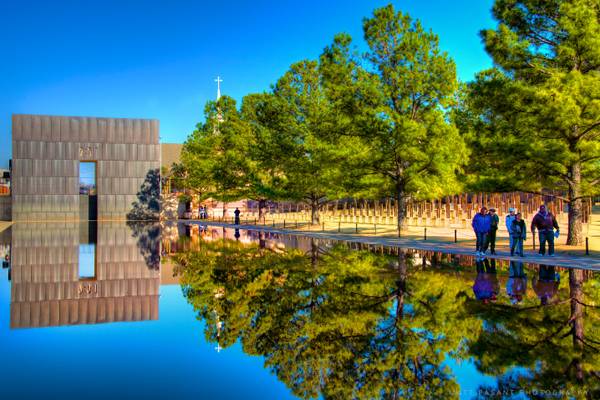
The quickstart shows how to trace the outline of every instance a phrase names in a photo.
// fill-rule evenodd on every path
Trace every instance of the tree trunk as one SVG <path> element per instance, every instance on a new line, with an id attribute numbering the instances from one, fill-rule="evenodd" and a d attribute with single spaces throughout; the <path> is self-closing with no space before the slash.
<path id="1" fill-rule="evenodd" d="M 574 361 L 575 371 L 575 377 L 578 382 L 582 383 L 584 379 L 584 372 L 582 366 L 582 360 L 584 349 L 584 328 L 583 311 L 584 295 L 583 290 L 584 274 L 583 270 L 575 269 L 569 269 L 569 285 L 571 302 L 570 302 L 572 325 L 572 330 L 573 344 L 576 356 Z"/>
<path id="2" fill-rule="evenodd" d="M 396 282 L 396 297 L 397 302 L 396 307 L 396 321 L 401 320 L 403 317 L 405 300 L 406 288 L 407 264 L 407 255 L 404 250 L 399 249 L 398 258 L 398 279 Z"/>
<path id="3" fill-rule="evenodd" d="M 397 185 L 396 190 L 396 196 L 397 218 L 397 223 L 398 237 L 402 236 L 401 235 L 401 231 L 403 226 L 405 216 L 406 202 L 405 195 L 403 189 L 401 185 Z"/>
<path id="4" fill-rule="evenodd" d="M 584 337 L 583 316 L 583 304 L 584 300 L 583 285 L 584 281 L 583 270 L 577 269 L 569 269 L 569 280 L 571 315 L 573 331 L 573 342 L 574 348 L 582 352 L 584 345 L 583 341 Z"/>
<path id="5" fill-rule="evenodd" d="M 311 202 L 311 224 L 314 225 L 319 225 L 320 223 L 319 206 L 318 199 L 312 197 Z"/>
<path id="6" fill-rule="evenodd" d="M 227 212 L 228 203 L 224 202 L 223 203 L 223 209 L 222 214 L 223 220 L 226 220 Z"/>
<path id="7" fill-rule="evenodd" d="M 581 192 L 581 167 L 579 163 L 575 163 L 571 167 L 570 171 L 571 179 L 569 183 L 568 198 L 569 202 L 568 221 L 567 245 L 579 245 L 583 243 L 582 220 L 582 199 L 580 198 Z"/>
<path id="8" fill-rule="evenodd" d="M 264 222 L 266 217 L 266 213 L 267 201 L 266 199 L 260 199 L 258 202 L 258 213 L 259 211 L 258 218 L 258 222 Z"/>
<path id="9" fill-rule="evenodd" d="M 311 243 L 310 241 L 311 247 L 311 265 L 314 269 L 317 265 L 318 261 L 319 245 L 318 242 L 315 238 L 311 238 Z"/>

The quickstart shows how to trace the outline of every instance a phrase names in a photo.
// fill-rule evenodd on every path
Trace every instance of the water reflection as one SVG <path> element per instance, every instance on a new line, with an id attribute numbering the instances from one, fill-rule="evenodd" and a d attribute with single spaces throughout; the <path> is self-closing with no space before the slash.
<path id="1" fill-rule="evenodd" d="M 158 247 L 152 246 L 153 242 L 160 244 L 154 226 L 138 227 L 133 236 L 130 228 L 120 223 L 43 223 L 34 225 L 24 224 L 12 225 L 11 246 L 11 271 L 12 275 L 10 315 L 10 328 L 23 328 L 158 319 L 158 301 L 160 278 L 157 261 L 159 256 Z"/>
<path id="2" fill-rule="evenodd" d="M 510 261 L 509 274 L 509 278 L 506 285 L 506 292 L 509 297 L 512 304 L 517 304 L 522 302 L 527 290 L 527 275 L 526 275 L 523 262 L 517 261 Z"/>
<path id="3" fill-rule="evenodd" d="M 600 397 L 600 317 L 598 311 L 598 284 L 592 273 L 541 266 L 537 267 L 486 259 L 456 258 L 438 254 L 373 247 L 357 251 L 353 247 L 365 246 L 307 239 L 299 246 L 288 245 L 286 235 L 267 239 L 256 233 L 255 243 L 243 241 L 245 235 L 228 241 L 227 236 L 200 232 L 198 242 L 174 256 L 178 263 L 184 294 L 205 324 L 205 337 L 219 349 L 226 349 L 239 341 L 245 353 L 264 357 L 266 366 L 299 397 L 374 398 L 477 398 Z M 471 395 L 466 395 L 448 365 L 473 362 L 479 374 L 495 377 L 496 385 L 492 387 L 483 383 L 473 388 Z M 561 275 L 569 277 L 569 287 L 559 285 Z M 531 288 L 527 288 L 527 273 L 534 277 Z"/>
<path id="4" fill-rule="evenodd" d="M 299 398 L 353 398 L 600 398 L 600 329 L 598 277 L 593 272 L 486 259 L 352 243 L 189 224 L 58 224 L 14 225 L 8 241 L 0 241 L 0 251 L 9 256 L 10 282 L 10 327 L 19 328 L 158 319 L 159 284 L 180 284 L 184 298 L 176 285 L 163 291 L 162 321 L 135 325 L 135 338 L 124 336 L 123 326 L 112 325 L 115 342 L 130 347 L 139 339 L 139 325 L 154 343 L 188 340 L 185 346 L 155 346 L 165 371 L 192 371 L 222 361 L 230 373 L 243 355 L 230 349 L 240 345 L 246 355 L 261 356 L 266 367 Z M 30 332 L 10 331 L 5 349 L 22 340 L 26 349 L 34 342 L 27 342 Z M 115 360 L 99 351 L 94 356 L 108 365 Z M 209 346 L 199 341 L 194 329 L 202 329 Z M 135 369 L 136 358 L 124 369 Z M 65 348 L 57 348 L 55 357 L 60 357 Z M 200 321 L 194 320 L 188 300 Z M 66 331 L 53 330 L 56 338 Z M 69 334 L 79 328 L 69 327 Z M 114 378 L 109 371 L 105 379 Z M 99 330 L 85 329 L 90 334 Z"/>
<path id="5" fill-rule="evenodd" d="M 555 266 L 540 265 L 538 269 L 538 274 L 534 276 L 532 286 L 542 305 L 547 305 L 555 296 L 558 290 L 560 279 L 560 275 L 555 270 Z"/>

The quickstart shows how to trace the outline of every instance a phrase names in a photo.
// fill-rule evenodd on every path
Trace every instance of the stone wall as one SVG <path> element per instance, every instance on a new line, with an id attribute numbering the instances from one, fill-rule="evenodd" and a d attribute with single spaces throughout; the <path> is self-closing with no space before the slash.
<path id="1" fill-rule="evenodd" d="M 12 217 L 14 221 L 35 220 L 79 220 L 79 161 L 93 161 L 97 162 L 96 177 L 98 200 L 98 220 L 126 219 L 148 174 L 160 168 L 159 125 L 158 120 L 140 119 L 125 119 L 31 115 L 13 115 L 12 128 L 13 160 L 12 182 L 13 200 Z"/>

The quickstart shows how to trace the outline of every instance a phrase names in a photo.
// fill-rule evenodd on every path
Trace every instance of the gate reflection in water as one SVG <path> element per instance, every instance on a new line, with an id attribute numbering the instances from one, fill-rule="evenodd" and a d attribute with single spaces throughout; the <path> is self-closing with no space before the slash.
<path id="1" fill-rule="evenodd" d="M 18 328 L 97 323 L 119 321 L 138 321 L 158 318 L 158 300 L 160 281 L 160 271 L 148 267 L 137 240 L 132 236 L 130 228 L 121 223 L 105 223 L 47 223 L 32 225 L 17 223 L 12 228 L 12 250 L 11 327 Z"/>

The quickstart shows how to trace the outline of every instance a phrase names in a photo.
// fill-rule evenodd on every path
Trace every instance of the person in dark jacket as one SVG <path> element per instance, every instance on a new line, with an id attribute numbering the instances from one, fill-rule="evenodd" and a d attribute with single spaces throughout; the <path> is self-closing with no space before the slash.
<path id="1" fill-rule="evenodd" d="M 539 252 L 541 255 L 545 255 L 546 242 L 548 242 L 548 253 L 550 257 L 554 256 L 554 237 L 555 239 L 554 229 L 556 229 L 556 237 L 558 237 L 559 231 L 559 226 L 553 214 L 548 211 L 544 205 L 541 205 L 538 213 L 534 217 L 531 224 L 531 231 L 534 235 L 537 228 L 539 235 Z"/>
<path id="2" fill-rule="evenodd" d="M 526 239 L 526 226 L 524 221 L 521 217 L 521 213 L 517 213 L 514 220 L 512 222 L 510 228 L 510 232 L 512 246 L 510 252 L 513 257 L 516 249 L 516 252 L 519 256 L 524 257 L 523 248 L 523 244 Z"/>
<path id="3" fill-rule="evenodd" d="M 499 223 L 499 218 L 496 212 L 495 208 L 490 208 L 489 212 L 490 220 L 489 243 L 490 249 L 490 253 L 494 255 L 496 254 L 495 250 L 496 238 L 496 233 L 498 229 Z"/>
<path id="4" fill-rule="evenodd" d="M 490 231 L 491 225 L 491 218 L 487 211 L 487 207 L 482 207 L 479 213 L 475 215 L 472 221 L 472 225 L 474 232 L 476 236 L 476 255 L 484 255 L 488 245 L 488 236 Z"/>

